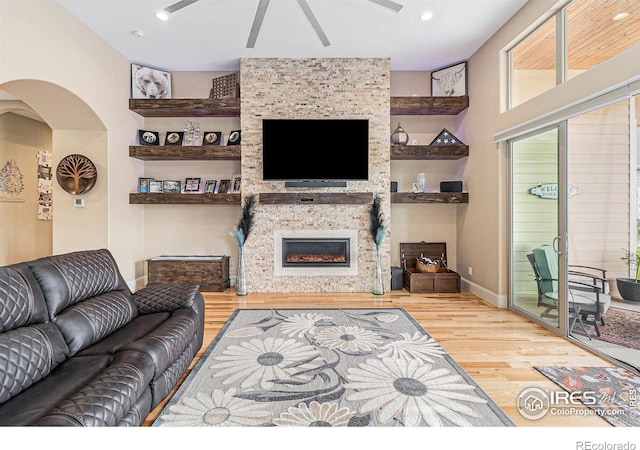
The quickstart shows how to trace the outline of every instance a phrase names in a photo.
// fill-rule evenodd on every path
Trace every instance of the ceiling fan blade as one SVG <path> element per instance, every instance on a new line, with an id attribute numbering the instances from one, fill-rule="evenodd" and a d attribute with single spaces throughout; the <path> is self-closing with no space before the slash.
<path id="1" fill-rule="evenodd" d="M 299 4 L 308 20 L 316 33 L 324 46 L 326 47 L 331 45 L 326 35 L 321 27 L 319 23 L 306 0 L 297 0 L 298 4 Z"/>
<path id="2" fill-rule="evenodd" d="M 168 13 L 172 13 L 192 4 L 198 1 L 199 0 L 181 0 L 176 3 L 171 5 L 168 7 L 163 10 Z"/>
<path id="3" fill-rule="evenodd" d="M 398 12 L 403 8 L 403 5 L 402 5 L 391 0 L 369 0 L 370 2 L 375 3 Z"/>
<path id="4" fill-rule="evenodd" d="M 265 14 L 270 1 L 271 0 L 260 0 L 254 19 L 246 46 L 248 48 L 254 48 Z"/>

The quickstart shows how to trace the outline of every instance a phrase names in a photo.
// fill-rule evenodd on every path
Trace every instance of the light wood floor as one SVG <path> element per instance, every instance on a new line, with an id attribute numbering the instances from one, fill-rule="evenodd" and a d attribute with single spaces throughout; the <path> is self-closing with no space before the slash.
<path id="1" fill-rule="evenodd" d="M 553 416 L 549 414 L 537 421 L 531 421 L 520 416 L 515 401 L 524 388 L 535 387 L 550 391 L 559 389 L 555 384 L 535 370 L 533 366 L 612 366 L 609 362 L 597 356 L 508 310 L 496 308 L 470 293 L 450 294 L 411 294 L 406 291 L 391 291 L 382 296 L 365 293 L 280 293 L 252 293 L 242 298 L 236 295 L 233 287 L 222 293 L 204 293 L 206 304 L 204 344 L 191 367 L 203 353 L 236 308 L 260 308 L 283 307 L 295 308 L 384 307 L 405 308 L 426 331 L 440 343 L 457 362 L 519 427 L 550 426 L 610 427 L 605 420 L 596 416 Z M 150 426 L 165 405 L 166 401 L 148 416 L 144 425 Z"/>

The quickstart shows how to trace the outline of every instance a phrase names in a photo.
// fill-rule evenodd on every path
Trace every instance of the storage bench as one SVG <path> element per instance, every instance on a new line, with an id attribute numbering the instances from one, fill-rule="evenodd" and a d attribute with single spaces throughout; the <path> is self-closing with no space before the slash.
<path id="1" fill-rule="evenodd" d="M 460 275 L 454 271 L 448 269 L 446 264 L 447 258 L 446 243 L 431 243 L 421 242 L 419 243 L 400 243 L 400 249 L 403 274 L 403 287 L 412 293 L 460 293 Z M 439 272 L 433 273 L 428 273 L 422 272 L 417 269 L 417 258 L 422 255 L 432 260 L 440 260 Z"/>
<path id="2" fill-rule="evenodd" d="M 148 284 L 170 283 L 177 282 L 191 282 L 200 284 L 199 291 L 210 292 L 221 292 L 225 290 L 230 286 L 229 269 L 229 261 L 230 257 L 225 255 L 219 256 L 190 256 L 165 255 L 153 258 L 147 260 L 148 268 Z"/>

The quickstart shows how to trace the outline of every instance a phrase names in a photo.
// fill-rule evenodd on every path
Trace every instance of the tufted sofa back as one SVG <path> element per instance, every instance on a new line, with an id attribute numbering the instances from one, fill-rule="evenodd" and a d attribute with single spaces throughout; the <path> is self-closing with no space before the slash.
<path id="1" fill-rule="evenodd" d="M 43 295 L 33 275 L 25 264 L 0 268 L 0 403 L 5 402 L 46 376 L 58 365 L 68 357 L 69 350 L 59 328 L 49 321 Z"/>

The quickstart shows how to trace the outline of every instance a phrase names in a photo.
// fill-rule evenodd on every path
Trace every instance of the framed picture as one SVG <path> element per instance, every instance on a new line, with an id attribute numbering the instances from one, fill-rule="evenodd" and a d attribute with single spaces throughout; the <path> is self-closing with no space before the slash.
<path id="1" fill-rule="evenodd" d="M 162 193 L 163 191 L 163 181 L 161 180 L 151 180 L 149 183 L 149 192 L 152 193 Z"/>
<path id="2" fill-rule="evenodd" d="M 139 193 L 150 193 L 150 182 L 154 180 L 151 178 L 139 178 L 139 184 L 138 189 Z"/>
<path id="3" fill-rule="evenodd" d="M 216 192 L 217 180 L 206 180 L 205 185 L 204 193 L 214 193 Z"/>
<path id="4" fill-rule="evenodd" d="M 183 145 L 184 132 L 182 131 L 168 131 L 165 140 L 165 146 L 179 145 Z"/>
<path id="5" fill-rule="evenodd" d="M 171 99 L 171 73 L 137 64 L 131 64 L 131 96 L 135 99 Z"/>
<path id="6" fill-rule="evenodd" d="M 230 179 L 222 179 L 219 184 L 216 193 L 229 193 L 229 192 L 231 181 Z"/>
<path id="7" fill-rule="evenodd" d="M 158 132 L 154 131 L 142 130 L 138 131 L 140 145 L 159 145 L 160 141 Z"/>
<path id="8" fill-rule="evenodd" d="M 432 84 L 432 96 L 437 97 L 446 97 L 463 96 L 467 95 L 467 75 L 466 70 L 467 64 L 465 61 L 457 64 L 437 70 L 432 72 L 431 76 Z"/>
<path id="9" fill-rule="evenodd" d="M 233 193 L 237 193 L 241 192 L 241 175 L 239 174 L 235 174 L 237 175 L 233 175 L 232 179 L 231 192 Z"/>
<path id="10" fill-rule="evenodd" d="M 177 180 L 163 180 L 163 193 L 181 193 L 181 181 Z"/>
<path id="11" fill-rule="evenodd" d="M 227 145 L 239 145 L 241 140 L 241 130 L 235 130 L 230 133 L 228 140 Z"/>
<path id="12" fill-rule="evenodd" d="M 212 131 L 208 132 L 204 132 L 202 145 L 220 145 L 220 143 L 222 139 L 222 132 L 216 131 Z"/>
<path id="13" fill-rule="evenodd" d="M 199 192 L 201 178 L 186 178 L 184 187 L 184 191 L 190 193 Z"/>

